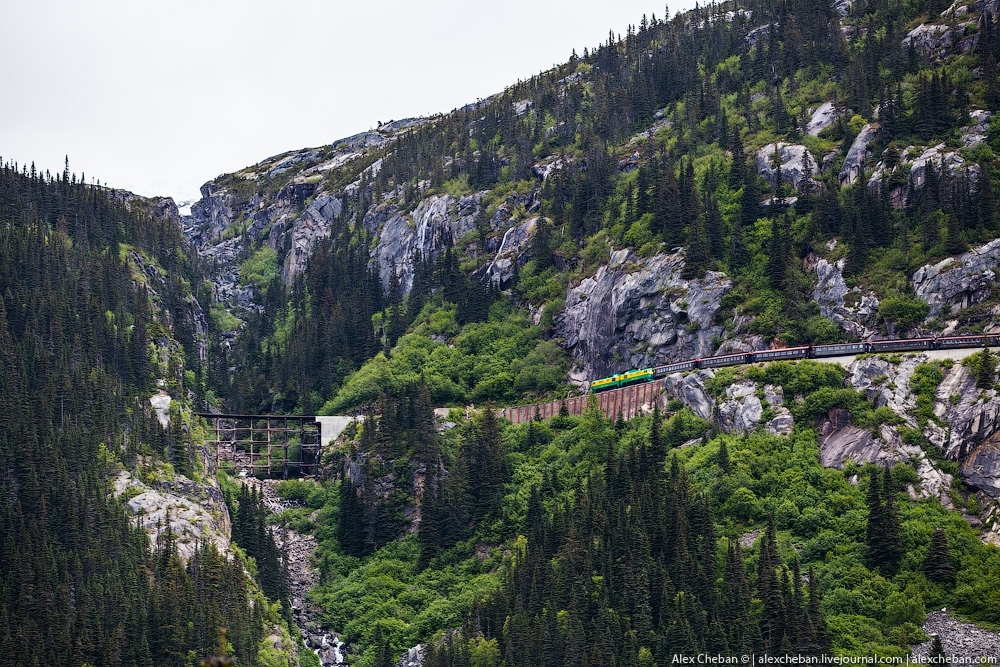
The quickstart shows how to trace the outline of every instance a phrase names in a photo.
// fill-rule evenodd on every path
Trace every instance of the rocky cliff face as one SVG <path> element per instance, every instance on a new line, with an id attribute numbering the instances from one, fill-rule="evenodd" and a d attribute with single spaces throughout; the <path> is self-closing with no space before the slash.
<path id="1" fill-rule="evenodd" d="M 643 260 L 627 249 L 612 252 L 610 262 L 600 267 L 595 274 L 567 290 L 565 310 L 556 319 L 556 332 L 577 363 L 571 373 L 571 381 L 582 382 L 631 368 L 641 368 L 712 354 L 712 337 L 721 335 L 722 327 L 714 321 L 722 298 L 732 287 L 732 281 L 722 273 L 707 272 L 702 279 L 688 280 L 682 279 L 683 256 L 678 254 L 660 254 Z"/>
<path id="2" fill-rule="evenodd" d="M 371 213 L 365 218 L 365 226 L 378 235 L 378 244 L 371 255 L 377 266 L 383 285 L 388 285 L 390 275 L 395 268 L 405 294 L 412 286 L 415 259 L 418 253 L 425 259 L 434 258 L 467 233 L 477 228 L 475 222 L 480 206 L 481 195 L 477 194 L 463 197 L 459 199 L 448 195 L 432 196 L 420 202 L 409 217 L 392 207 Z M 380 223 L 379 218 L 389 217 Z"/>
<path id="3" fill-rule="evenodd" d="M 936 264 L 923 266 L 913 274 L 912 281 L 916 295 L 930 305 L 929 317 L 937 317 L 982 302 L 991 295 L 1000 267 L 1000 238 L 957 257 L 947 258 Z"/>
<path id="4" fill-rule="evenodd" d="M 812 265 L 817 277 L 817 284 L 813 291 L 813 298 L 819 307 L 820 314 L 838 324 L 847 334 L 856 339 L 863 340 L 869 338 L 875 331 L 874 318 L 880 302 L 873 293 L 864 293 L 858 288 L 848 289 L 843 276 L 844 260 L 832 263 L 824 259 L 814 259 L 807 261 L 807 265 Z M 846 298 L 851 295 L 850 304 Z"/>
<path id="5" fill-rule="evenodd" d="M 360 181 L 337 187 L 326 176 L 355 160 L 363 159 L 390 139 L 425 121 L 410 119 L 381 126 L 377 132 L 366 132 L 334 142 L 328 146 L 282 154 L 228 176 L 223 176 L 201 187 L 202 198 L 191 207 L 191 215 L 183 219 L 184 231 L 202 257 L 214 265 L 212 279 L 216 292 L 216 299 L 231 308 L 255 309 L 251 289 L 239 283 L 238 266 L 251 247 L 261 242 L 275 250 L 282 259 L 281 274 L 287 285 L 303 271 L 318 242 L 330 235 L 332 226 L 344 209 L 344 192 L 356 192 Z M 377 173 L 381 161 L 372 162 L 360 171 L 367 179 Z M 441 239 L 432 235 L 428 243 L 432 246 Z M 421 203 L 425 208 L 434 209 L 432 203 Z M 398 224 L 389 231 L 403 232 Z M 387 214 L 376 226 L 391 219 Z M 404 216 L 400 221 L 410 224 Z M 428 213 L 432 218 L 436 210 Z"/>
<path id="6" fill-rule="evenodd" d="M 908 355 L 898 362 L 872 357 L 859 360 L 850 366 L 847 385 L 863 393 L 875 407 L 888 406 L 908 427 L 918 429 L 942 457 L 959 462 L 963 479 L 995 500 L 1000 499 L 1000 450 L 996 434 L 1000 426 L 1000 400 L 995 389 L 977 390 L 970 370 L 957 361 L 945 369 L 942 381 L 936 390 L 933 406 L 934 418 L 919 424 L 916 418 L 916 398 L 911 387 L 911 379 L 917 366 L 928 361 L 927 355 Z M 943 504 L 951 505 L 947 493 L 951 482 L 919 447 L 903 444 L 896 426 L 883 425 L 878 438 L 866 433 L 852 435 L 835 423 L 823 445 L 832 462 L 849 458 L 859 461 L 916 461 L 924 494 L 931 493 L 941 498 Z"/>

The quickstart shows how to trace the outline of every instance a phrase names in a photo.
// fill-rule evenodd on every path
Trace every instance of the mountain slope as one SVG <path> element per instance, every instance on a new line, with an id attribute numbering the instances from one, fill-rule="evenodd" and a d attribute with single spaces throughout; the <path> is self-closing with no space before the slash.
<path id="1" fill-rule="evenodd" d="M 199 274 L 188 258 L 180 228 L 169 215 L 170 204 L 86 185 L 67 171 L 54 177 L 7 165 L 0 172 L 0 342 L 0 548 L 5 562 L 0 575 L 0 665 L 183 665 L 225 649 L 247 665 L 255 660 L 265 624 L 281 620 L 247 574 L 245 557 L 224 550 L 228 544 L 227 522 L 225 506 L 195 510 L 189 493 L 219 493 L 206 479 L 190 417 L 189 390 L 198 388 L 200 307 L 188 288 Z M 152 546 L 146 532 L 157 535 Z"/>
<path id="2" fill-rule="evenodd" d="M 665 21 L 644 19 L 635 30 L 486 100 L 433 118 L 395 123 L 324 147 L 283 154 L 207 184 L 184 229 L 212 265 L 213 335 L 208 357 L 209 386 L 227 409 L 237 411 L 365 411 L 377 414 L 338 456 L 319 530 L 325 579 L 316 595 L 372 665 L 385 663 L 388 653 L 465 623 L 463 634 L 440 637 L 438 658 L 524 665 L 585 660 L 564 652 L 581 643 L 589 660 L 605 660 L 595 644 L 626 664 L 662 663 L 671 650 L 815 650 L 829 640 L 841 654 L 902 654 L 921 639 L 922 605 L 947 604 L 978 620 L 991 621 L 984 587 L 995 552 L 976 540 L 994 532 L 996 376 L 981 356 L 968 367 L 921 358 L 861 359 L 844 375 L 816 369 L 701 372 L 669 378 L 664 437 L 694 481 L 689 489 L 664 464 L 649 426 L 567 420 L 503 429 L 502 509 L 469 514 L 467 450 L 483 439 L 457 412 L 434 444 L 420 413 L 425 407 L 565 396 L 606 373 L 720 352 L 878 337 L 992 331 L 998 328 L 997 136 L 990 111 L 1000 102 L 996 1 L 880 0 L 821 4 L 794 1 L 713 4 Z M 656 545 L 664 526 L 684 527 L 699 545 L 714 542 L 718 559 L 740 538 L 768 533 L 768 518 L 776 525 L 764 542 L 747 537 L 748 569 L 734 553 L 727 574 L 713 571 L 701 546 L 689 547 L 690 568 L 675 572 L 677 555 L 642 546 L 626 554 L 620 544 Z M 925 572 L 924 560 L 939 527 L 962 562 L 955 580 Z M 890 563 L 879 561 L 871 535 L 887 515 L 900 526 Z M 723 617 L 717 600 L 737 584 L 742 592 L 724 608 L 762 608 L 762 626 Z M 352 603 L 389 570 L 399 589 L 364 610 Z M 514 555 L 504 567 L 486 557 L 491 545 Z M 742 459 L 725 471 L 722 443 Z M 818 574 L 816 590 L 799 575 L 810 564 Z M 533 485 L 545 500 L 526 516 Z M 612 516 L 624 502 L 643 519 Z M 895 465 L 891 480 L 864 465 Z M 344 503 L 364 521 L 345 526 Z M 577 540 L 600 545 L 584 559 Z M 796 452 L 793 466 L 781 460 L 782 447 Z M 964 508 L 966 520 L 941 508 Z"/>

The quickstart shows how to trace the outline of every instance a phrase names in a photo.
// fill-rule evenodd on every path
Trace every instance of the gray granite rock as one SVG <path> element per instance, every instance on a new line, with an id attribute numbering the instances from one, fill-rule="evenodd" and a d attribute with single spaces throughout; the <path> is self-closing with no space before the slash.
<path id="1" fill-rule="evenodd" d="M 865 165 L 869 156 L 869 144 L 875 137 L 881 126 L 876 123 L 867 123 L 855 138 L 850 148 L 839 173 L 839 179 L 842 186 L 849 186 L 854 184 L 860 177 L 864 171 Z"/>
<path id="2" fill-rule="evenodd" d="M 457 199 L 449 195 L 429 196 L 420 202 L 409 217 L 395 211 L 380 228 L 378 246 L 372 250 L 372 258 L 376 262 L 383 285 L 387 286 L 394 266 L 405 294 L 412 288 L 415 256 L 418 251 L 424 259 L 433 259 L 447 247 L 475 228 L 475 218 L 479 209 L 480 195 L 471 195 Z"/>
<path id="3" fill-rule="evenodd" d="M 229 548 L 230 519 L 222 494 L 216 487 L 193 481 L 179 475 L 172 477 L 160 476 L 157 482 L 146 484 L 125 471 L 120 471 L 112 484 L 112 491 L 115 496 L 127 496 L 126 507 L 149 535 L 151 542 L 155 545 L 162 532 L 169 530 L 173 534 L 179 555 L 186 561 L 193 555 L 201 542 L 212 542 L 224 554 Z"/>
<path id="4" fill-rule="evenodd" d="M 864 294 L 858 288 L 854 288 L 855 306 L 846 306 L 845 296 L 850 292 L 843 277 L 844 260 L 832 263 L 825 259 L 815 260 L 814 270 L 817 276 L 817 284 L 813 291 L 813 298 L 819 307 L 821 315 L 833 321 L 854 338 L 861 339 L 869 338 L 874 332 L 874 317 L 878 309 L 879 301 L 873 293 Z"/>
<path id="5" fill-rule="evenodd" d="M 718 407 L 718 422 L 720 427 L 727 432 L 747 433 L 755 430 L 762 420 L 763 406 L 761 401 L 756 395 L 757 385 L 754 381 L 744 380 L 732 384 L 726 389 L 725 397 Z"/>
<path id="6" fill-rule="evenodd" d="M 818 187 L 818 183 L 812 178 L 819 173 L 818 164 L 806 147 L 801 145 L 780 142 L 775 144 L 768 144 L 760 148 L 755 154 L 755 163 L 758 171 L 772 186 L 777 184 L 777 170 L 773 165 L 776 150 L 780 160 L 780 168 L 782 181 L 792 186 L 795 190 L 800 191 L 813 187 Z"/>
<path id="7" fill-rule="evenodd" d="M 969 124 L 961 128 L 963 146 L 968 147 L 973 147 L 984 143 L 987 139 L 992 112 L 984 110 L 974 110 L 969 112 L 970 122 Z"/>
<path id="8" fill-rule="evenodd" d="M 722 298 L 732 287 L 732 282 L 725 274 L 709 271 L 702 278 L 690 280 L 682 278 L 683 256 L 679 254 L 663 254 L 641 259 L 630 250 L 612 251 L 610 262 L 602 266 L 591 276 L 568 288 L 564 310 L 555 319 L 556 333 L 577 363 L 570 380 L 582 382 L 631 368 L 643 368 L 711 354 L 713 336 L 721 335 L 723 329 L 715 321 Z"/>
<path id="9" fill-rule="evenodd" d="M 709 369 L 705 369 L 686 374 L 678 373 L 667 376 L 663 381 L 664 391 L 669 395 L 681 401 L 700 417 L 707 420 L 712 420 L 715 412 L 715 401 L 707 392 L 705 388 L 705 382 L 714 377 L 715 373 Z"/>
<path id="10" fill-rule="evenodd" d="M 917 297 L 927 302 L 930 306 L 929 317 L 939 317 L 944 309 L 957 310 L 982 302 L 992 293 L 1000 266 L 1000 238 L 956 257 L 947 258 L 935 264 L 922 266 L 912 275 L 912 282 Z"/>
<path id="11" fill-rule="evenodd" d="M 806 134 L 813 136 L 818 136 L 823 130 L 837 122 L 847 111 L 838 109 L 833 102 L 829 101 L 822 104 L 814 110 L 806 127 Z"/>
<path id="12" fill-rule="evenodd" d="M 965 658 L 970 665 L 984 657 L 995 658 L 1000 657 L 1000 632 L 988 630 L 970 623 L 960 621 L 949 614 L 945 608 L 927 613 L 923 629 L 932 639 L 914 647 L 912 657 L 917 660 L 929 657 L 934 635 L 939 636 L 946 655 L 950 658 Z"/>

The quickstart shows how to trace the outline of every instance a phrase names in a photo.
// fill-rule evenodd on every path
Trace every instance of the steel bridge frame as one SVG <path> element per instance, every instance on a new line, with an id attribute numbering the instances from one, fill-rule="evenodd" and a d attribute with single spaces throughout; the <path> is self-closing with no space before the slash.
<path id="1" fill-rule="evenodd" d="M 213 423 L 216 470 L 224 462 L 231 461 L 236 468 L 246 469 L 250 475 L 257 477 L 271 477 L 279 475 L 286 480 L 291 472 L 303 477 L 316 477 L 319 468 L 321 449 L 321 427 L 315 416 L 267 415 L 245 415 L 197 413 L 198 416 Z M 237 454 L 243 454 L 245 463 L 241 466 L 237 462 Z M 290 449 L 294 456 L 296 446 L 298 455 L 289 460 Z"/>

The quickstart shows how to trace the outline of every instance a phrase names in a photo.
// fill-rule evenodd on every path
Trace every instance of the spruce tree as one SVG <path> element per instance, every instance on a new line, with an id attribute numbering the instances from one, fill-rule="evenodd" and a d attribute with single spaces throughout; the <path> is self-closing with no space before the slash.
<path id="1" fill-rule="evenodd" d="M 882 480 L 884 507 L 884 522 L 883 526 L 885 531 L 883 547 L 885 551 L 883 572 L 891 577 L 898 571 L 905 553 L 905 548 L 902 541 L 901 530 L 901 521 L 895 503 L 895 486 L 890 467 L 886 466 L 883 470 Z"/>
<path id="2" fill-rule="evenodd" d="M 944 650 L 942 641 L 939 635 L 935 634 L 933 638 L 931 648 L 928 654 L 928 664 L 946 664 L 947 656 Z"/>
<path id="3" fill-rule="evenodd" d="M 939 528 L 933 532 L 929 549 L 923 565 L 923 570 L 928 579 L 935 582 L 946 586 L 954 583 L 955 577 L 955 570 L 953 558 L 948 546 L 947 536 L 943 530 Z"/>
<path id="4" fill-rule="evenodd" d="M 976 382 L 976 387 L 980 389 L 990 389 L 994 387 L 994 380 L 996 373 L 996 361 L 993 355 L 988 348 L 984 348 L 978 355 L 978 361 L 975 374 Z"/>
<path id="5" fill-rule="evenodd" d="M 884 504 L 882 498 L 882 489 L 881 480 L 873 469 L 869 477 L 868 488 L 866 496 L 867 512 L 866 542 L 867 548 L 867 563 L 870 569 L 880 569 L 885 563 L 885 546 L 884 542 L 886 518 Z"/>

